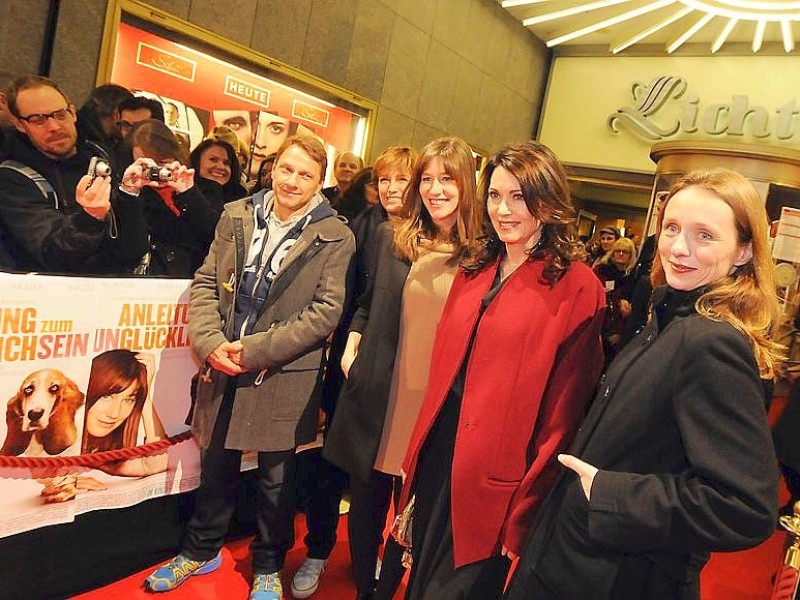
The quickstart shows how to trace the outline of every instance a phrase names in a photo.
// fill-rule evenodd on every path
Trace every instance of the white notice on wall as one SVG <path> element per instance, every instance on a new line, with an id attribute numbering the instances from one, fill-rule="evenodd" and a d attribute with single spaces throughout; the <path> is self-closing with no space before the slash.
<path id="1" fill-rule="evenodd" d="M 800 210 L 795 208 L 785 206 L 782 207 L 780 219 L 777 224 L 777 230 L 774 241 L 773 248 L 773 258 L 793 262 L 800 262 Z"/>

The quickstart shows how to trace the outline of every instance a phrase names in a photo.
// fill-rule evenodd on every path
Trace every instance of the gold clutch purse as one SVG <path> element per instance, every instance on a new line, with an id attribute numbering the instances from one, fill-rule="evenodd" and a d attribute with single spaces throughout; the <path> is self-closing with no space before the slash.
<path id="1" fill-rule="evenodd" d="M 412 533 L 413 515 L 415 500 L 415 496 L 412 496 L 408 503 L 402 512 L 396 516 L 391 529 L 391 535 L 404 550 L 402 561 L 403 568 L 410 568 L 413 562 L 411 553 L 412 543 Z"/>

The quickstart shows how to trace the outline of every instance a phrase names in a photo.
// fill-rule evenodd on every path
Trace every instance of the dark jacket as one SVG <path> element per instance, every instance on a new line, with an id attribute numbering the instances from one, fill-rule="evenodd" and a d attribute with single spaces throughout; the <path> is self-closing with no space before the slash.
<path id="1" fill-rule="evenodd" d="M 116 151 L 117 141 L 106 135 L 96 109 L 92 100 L 77 110 L 77 117 L 76 126 L 80 136 L 84 139 L 89 140 L 101 147 L 113 162 L 113 172 L 121 175 L 127 165 L 123 165 L 116 163 L 115 149 Z"/>
<path id="2" fill-rule="evenodd" d="M 800 384 L 796 383 L 789 397 L 786 406 L 773 430 L 773 439 L 775 444 L 777 456 L 781 463 L 795 471 L 800 473 Z"/>
<path id="3" fill-rule="evenodd" d="M 380 224 L 388 220 L 388 214 L 381 204 L 369 208 L 351 221 L 351 228 L 356 236 L 358 273 L 355 290 L 355 298 L 359 297 L 366 290 L 368 282 L 375 272 L 377 264 L 377 253 L 376 242 L 378 229 Z"/>
<path id="4" fill-rule="evenodd" d="M 175 204 L 181 212 L 178 216 L 169 208 L 154 189 L 147 187 L 143 188 L 140 195 L 144 203 L 144 213 L 149 235 L 151 251 L 147 275 L 191 278 L 196 270 L 203 262 L 214 236 L 214 231 L 222 210 L 222 204 L 217 200 L 214 207 L 202 191 L 202 187 L 209 187 L 212 195 L 219 185 L 201 180 L 184 192 L 173 196 Z M 207 184 L 214 184 L 215 188 Z"/>
<path id="5" fill-rule="evenodd" d="M 103 221 L 93 218 L 75 201 L 75 189 L 79 180 L 86 173 L 91 156 L 100 154 L 99 149 L 79 141 L 77 154 L 67 159 L 53 160 L 41 153 L 21 133 L 12 137 L 9 158 L 31 167 L 46 179 L 53 188 L 58 199 L 46 198 L 35 184 L 23 174 L 4 168 L 0 169 L 0 226 L 6 234 L 5 242 L 8 250 L 21 270 L 78 274 L 131 272 L 147 249 L 147 237 L 141 199 L 124 198 L 113 188 L 111 200 L 112 209 Z"/>
<path id="6" fill-rule="evenodd" d="M 323 448 L 323 456 L 352 475 L 366 481 L 373 469 L 383 429 L 398 343 L 402 293 L 410 268 L 410 263 L 395 258 L 391 226 L 388 222 L 378 227 L 376 234 L 377 269 L 374 276 L 368 283 L 366 292 L 359 299 L 359 307 L 352 320 L 350 330 L 362 333 L 362 338 L 358 354 L 350 369 L 349 377 L 342 390 L 336 409 L 337 413 Z"/>
<path id="7" fill-rule="evenodd" d="M 340 319 L 345 293 L 345 275 L 354 251 L 353 235 L 335 215 L 308 225 L 286 255 L 269 291 L 252 333 L 241 338 L 244 360 L 250 371 L 237 377 L 237 389 L 225 448 L 266 451 L 287 450 L 311 441 L 316 437 L 325 341 Z M 195 355 L 203 362 L 223 342 L 234 339 L 233 330 L 235 301 L 244 263 L 254 230 L 252 198 L 246 198 L 226 205 L 208 255 L 192 282 L 189 309 L 189 333 Z M 200 377 L 191 430 L 201 447 L 207 448 L 229 378 L 220 372 L 209 370 L 210 380 Z"/>
<path id="8" fill-rule="evenodd" d="M 778 475 L 766 415 L 764 389 L 749 341 L 728 323 L 713 321 L 697 314 L 693 306 L 698 294 L 676 293 L 668 295 L 663 287 L 654 296 L 657 317 L 623 349 L 602 380 L 594 402 L 569 452 L 600 469 L 591 487 L 591 501 L 587 501 L 577 476 L 565 471 L 547 501 L 510 588 L 508 599 L 529 598 L 532 573 L 551 588 L 556 597 L 568 600 L 697 600 L 699 596 L 699 573 L 712 551 L 739 550 L 757 545 L 774 532 Z"/>
<path id="9" fill-rule="evenodd" d="M 354 234 L 356 243 L 356 254 L 347 278 L 348 293 L 342 318 L 333 336 L 329 350 L 329 358 L 325 376 L 322 407 L 327 416 L 329 429 L 342 387 L 346 381 L 341 366 L 341 359 L 343 355 L 352 320 L 358 306 L 357 302 L 366 289 L 368 281 L 374 272 L 377 259 L 374 245 L 377 229 L 388 217 L 386 212 L 381 205 L 376 205 L 361 214 L 349 224 Z"/>
<path id="10" fill-rule="evenodd" d="M 620 348 L 625 329 L 626 318 L 622 313 L 620 301 L 624 300 L 630 302 L 632 291 L 632 279 L 614 265 L 609 263 L 602 263 L 594 267 L 593 271 L 603 285 L 606 291 L 606 310 L 602 329 L 603 347 L 605 354 L 605 361 L 606 365 L 610 364 Z"/>

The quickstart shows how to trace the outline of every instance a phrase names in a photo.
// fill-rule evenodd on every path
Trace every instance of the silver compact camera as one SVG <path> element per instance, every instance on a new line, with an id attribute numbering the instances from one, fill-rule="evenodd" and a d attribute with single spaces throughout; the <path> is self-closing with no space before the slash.
<path id="1" fill-rule="evenodd" d="M 107 177 L 111 175 L 111 166 L 102 158 L 96 156 L 91 158 L 88 166 L 87 173 L 91 178 L 93 180 L 98 177 Z"/>
<path id="2" fill-rule="evenodd" d="M 150 167 L 144 167 L 142 176 L 145 180 L 163 182 L 174 180 L 174 175 L 172 171 L 165 167 L 152 166 Z"/>

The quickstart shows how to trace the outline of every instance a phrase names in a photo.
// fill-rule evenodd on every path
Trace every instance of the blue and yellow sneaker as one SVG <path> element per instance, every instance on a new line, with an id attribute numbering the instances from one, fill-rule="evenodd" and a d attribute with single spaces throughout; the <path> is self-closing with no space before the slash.
<path id="1" fill-rule="evenodd" d="M 254 573 L 254 579 L 249 597 L 249 600 L 281 600 L 282 596 L 282 585 L 279 573 L 276 572 L 267 574 L 263 573 Z"/>
<path id="2" fill-rule="evenodd" d="M 222 563 L 221 552 L 212 559 L 207 561 L 200 561 L 192 560 L 180 554 L 175 557 L 169 562 L 155 570 L 145 581 L 145 588 L 153 592 L 163 592 L 173 590 L 191 576 L 207 574 L 218 569 Z"/>

